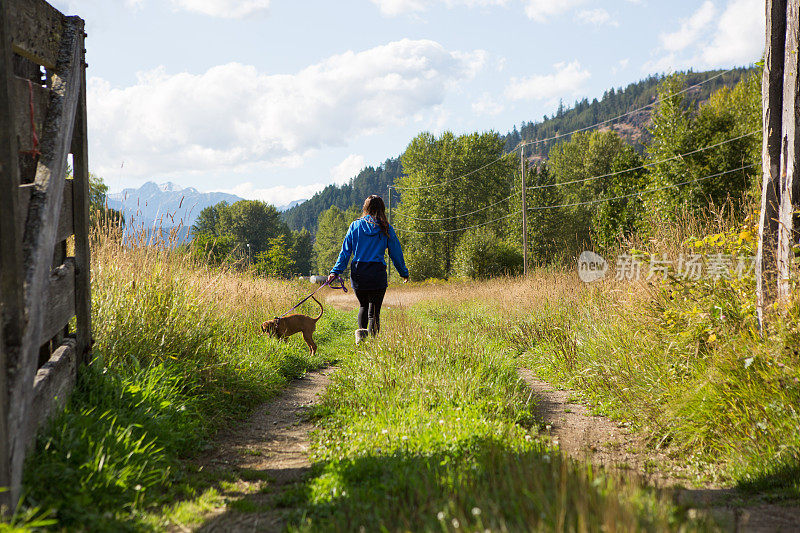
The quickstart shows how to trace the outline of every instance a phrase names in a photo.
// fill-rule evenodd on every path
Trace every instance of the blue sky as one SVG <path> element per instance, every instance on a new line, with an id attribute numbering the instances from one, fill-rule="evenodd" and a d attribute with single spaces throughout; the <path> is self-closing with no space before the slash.
<path id="1" fill-rule="evenodd" d="M 280 204 L 309 196 L 331 182 L 344 183 L 362 168 L 400 154 L 414 135 L 423 130 L 464 132 L 492 130 L 504 133 L 523 121 L 539 120 L 556 109 L 561 97 L 567 105 L 582 97 L 599 98 L 607 88 L 624 86 L 650 74 L 691 68 L 701 70 L 751 64 L 759 59 L 763 48 L 764 0 L 357 0 L 304 2 L 284 0 L 56 0 L 51 3 L 66 13 L 86 18 L 91 170 L 105 179 L 113 192 L 149 181 L 171 181 L 205 191 L 220 190 Z"/>

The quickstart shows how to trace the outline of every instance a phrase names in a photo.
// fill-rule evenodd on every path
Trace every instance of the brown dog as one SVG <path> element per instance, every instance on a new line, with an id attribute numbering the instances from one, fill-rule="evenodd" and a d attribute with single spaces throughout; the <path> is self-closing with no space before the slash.
<path id="1" fill-rule="evenodd" d="M 311 298 L 320 306 L 321 311 L 319 316 L 315 318 L 300 314 L 294 314 L 280 318 L 266 321 L 261 325 L 262 332 L 267 333 L 270 337 L 274 337 L 285 340 L 292 335 L 302 330 L 303 338 L 309 347 L 312 357 L 316 352 L 317 346 L 313 339 L 313 333 L 315 329 L 317 321 L 321 318 L 324 312 L 324 308 L 318 300 L 312 296 Z"/>

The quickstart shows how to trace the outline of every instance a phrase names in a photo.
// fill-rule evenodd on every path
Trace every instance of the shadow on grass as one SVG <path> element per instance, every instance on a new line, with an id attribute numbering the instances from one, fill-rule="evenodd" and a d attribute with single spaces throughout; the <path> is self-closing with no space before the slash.
<path id="1" fill-rule="evenodd" d="M 764 493 L 771 496 L 775 499 L 793 499 L 800 504 L 800 458 L 793 457 L 762 472 L 749 476 L 738 483 L 737 488 L 747 494 Z"/>
<path id="2" fill-rule="evenodd" d="M 270 503 L 289 517 L 290 530 L 357 531 L 362 527 L 367 531 L 490 530 L 629 530 L 659 531 L 672 529 L 686 520 L 685 514 L 672 505 L 667 495 L 643 488 L 621 476 L 611 475 L 563 457 L 538 443 L 527 443 L 516 450 L 494 438 L 472 438 L 429 453 L 400 448 L 381 455 L 379 451 L 353 458 L 316 464 L 301 481 L 284 487 Z M 241 520 L 253 521 L 279 516 L 261 494 L 243 495 L 244 508 L 252 509 L 249 519 L 239 510 L 230 510 L 206 524 L 204 528 L 210 531 L 221 524 Z M 271 471 L 264 474 L 280 479 L 285 473 Z M 294 471 L 290 477 L 302 474 Z"/>

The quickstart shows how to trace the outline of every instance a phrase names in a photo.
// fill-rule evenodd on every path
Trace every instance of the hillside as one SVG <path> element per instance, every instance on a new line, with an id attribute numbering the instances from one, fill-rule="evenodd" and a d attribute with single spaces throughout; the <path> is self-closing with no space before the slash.
<path id="1" fill-rule="evenodd" d="M 513 149 L 522 141 L 533 141 L 550 138 L 564 133 L 589 127 L 600 122 L 608 121 L 636 109 L 649 105 L 656 100 L 658 87 L 665 75 L 654 75 L 623 88 L 612 88 L 604 93 L 601 99 L 576 101 L 571 108 L 565 108 L 562 102 L 554 116 L 550 117 L 545 116 L 541 122 L 523 122 L 518 130 L 516 126 L 505 138 L 507 152 Z M 648 139 L 647 126 L 649 122 L 651 107 L 620 118 L 602 129 L 613 128 L 624 139 L 640 151 Z M 711 94 L 724 86 L 732 87 L 745 75 L 753 71 L 753 68 L 738 68 L 687 92 L 686 100 L 692 107 L 709 98 Z M 686 72 L 686 86 L 691 87 L 725 71 L 716 71 L 696 72 Z M 530 155 L 535 158 L 545 158 L 553 144 L 559 140 L 532 145 Z"/>
<path id="2" fill-rule="evenodd" d="M 589 127 L 594 124 L 609 120 L 652 103 L 657 97 L 657 87 L 665 76 L 655 75 L 622 88 L 611 88 L 599 99 L 577 101 L 571 109 L 561 105 L 553 117 L 544 116 L 541 122 L 524 122 L 505 135 L 505 150 L 511 152 L 520 142 L 544 139 L 571 131 Z M 330 185 L 307 201 L 285 211 L 283 217 L 291 229 L 298 230 L 305 228 L 315 234 L 318 216 L 333 205 L 343 210 L 355 205 L 360 205 L 368 194 L 386 194 L 387 186 L 393 184 L 396 177 L 402 175 L 402 167 L 398 157 L 387 160 L 377 168 L 366 167 L 346 185 Z M 650 108 L 623 117 L 606 127 L 615 129 L 623 139 L 640 151 L 648 138 L 647 125 L 650 119 Z M 687 93 L 687 102 L 694 106 L 707 99 L 709 95 L 723 86 L 733 87 L 751 69 L 739 67 Z M 557 140 L 534 145 L 529 150 L 528 157 L 532 159 L 544 159 Z M 688 72 L 686 76 L 687 86 L 693 86 L 724 71 L 718 71 Z"/>
<path id="3" fill-rule="evenodd" d="M 318 216 L 333 205 L 343 210 L 355 205 L 361 205 L 366 197 L 372 194 L 386 195 L 387 187 L 394 183 L 396 177 L 402 175 L 402 169 L 399 158 L 390 158 L 376 168 L 371 166 L 365 168 L 347 184 L 341 185 L 330 185 L 305 202 L 291 208 L 282 213 L 282 217 L 292 230 L 308 229 L 312 233 L 316 232 Z"/>

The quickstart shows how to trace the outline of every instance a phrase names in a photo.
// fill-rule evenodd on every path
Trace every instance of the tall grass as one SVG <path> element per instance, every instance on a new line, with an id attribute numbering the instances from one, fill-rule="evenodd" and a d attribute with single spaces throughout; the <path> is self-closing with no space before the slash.
<path id="1" fill-rule="evenodd" d="M 666 500 L 633 482 L 570 460 L 538 439 L 530 392 L 516 373 L 516 351 L 506 342 L 485 335 L 496 319 L 476 306 L 452 308 L 438 301 L 417 305 L 412 313 L 388 312 L 381 336 L 342 361 L 316 413 L 321 429 L 314 439 L 312 477 L 282 502 L 300 508 L 291 529 L 303 531 L 600 531 L 662 531 L 704 527 L 700 522 L 692 524 Z"/>
<path id="2" fill-rule="evenodd" d="M 579 281 L 575 272 L 537 271 L 527 278 L 509 278 L 457 288 L 434 287 L 438 303 L 456 317 L 473 315 L 477 309 L 491 317 L 486 336 L 508 340 L 520 353 L 519 363 L 551 382 L 577 390 L 601 411 L 633 424 L 657 448 L 665 449 L 694 468 L 699 481 L 738 485 L 743 488 L 773 491 L 777 497 L 800 497 L 800 354 L 797 345 L 800 329 L 800 300 L 770 314 L 769 326 L 763 337 L 759 336 L 755 313 L 753 272 L 741 277 L 688 279 L 672 276 L 663 282 L 657 278 L 632 282 L 610 280 L 587 285 Z M 649 253 L 676 256 L 681 253 L 749 255 L 755 252 L 752 217 L 742 222 L 729 211 L 719 211 L 706 219 L 684 218 L 680 224 L 663 224 L 650 239 L 627 244 L 621 251 L 632 251 L 647 262 Z"/>
<path id="3" fill-rule="evenodd" d="M 80 370 L 78 383 L 67 406 L 39 436 L 35 451 L 29 456 L 24 475 L 24 507 L 51 510 L 61 528 L 91 530 L 139 530 L 152 528 L 153 518 L 147 515 L 177 498 L 193 497 L 194 491 L 182 460 L 196 453 L 217 430 L 247 415 L 253 407 L 269 398 L 295 376 L 324 365 L 335 356 L 322 350 L 313 358 L 300 339 L 285 344 L 260 335 L 260 322 L 282 312 L 308 290 L 308 286 L 293 282 L 258 278 L 229 269 L 211 269 L 166 246 L 133 239 L 123 242 L 118 232 L 105 230 L 95 235 L 92 267 L 94 363 Z M 318 328 L 318 338 L 322 342 L 343 326 L 335 311 Z"/>

